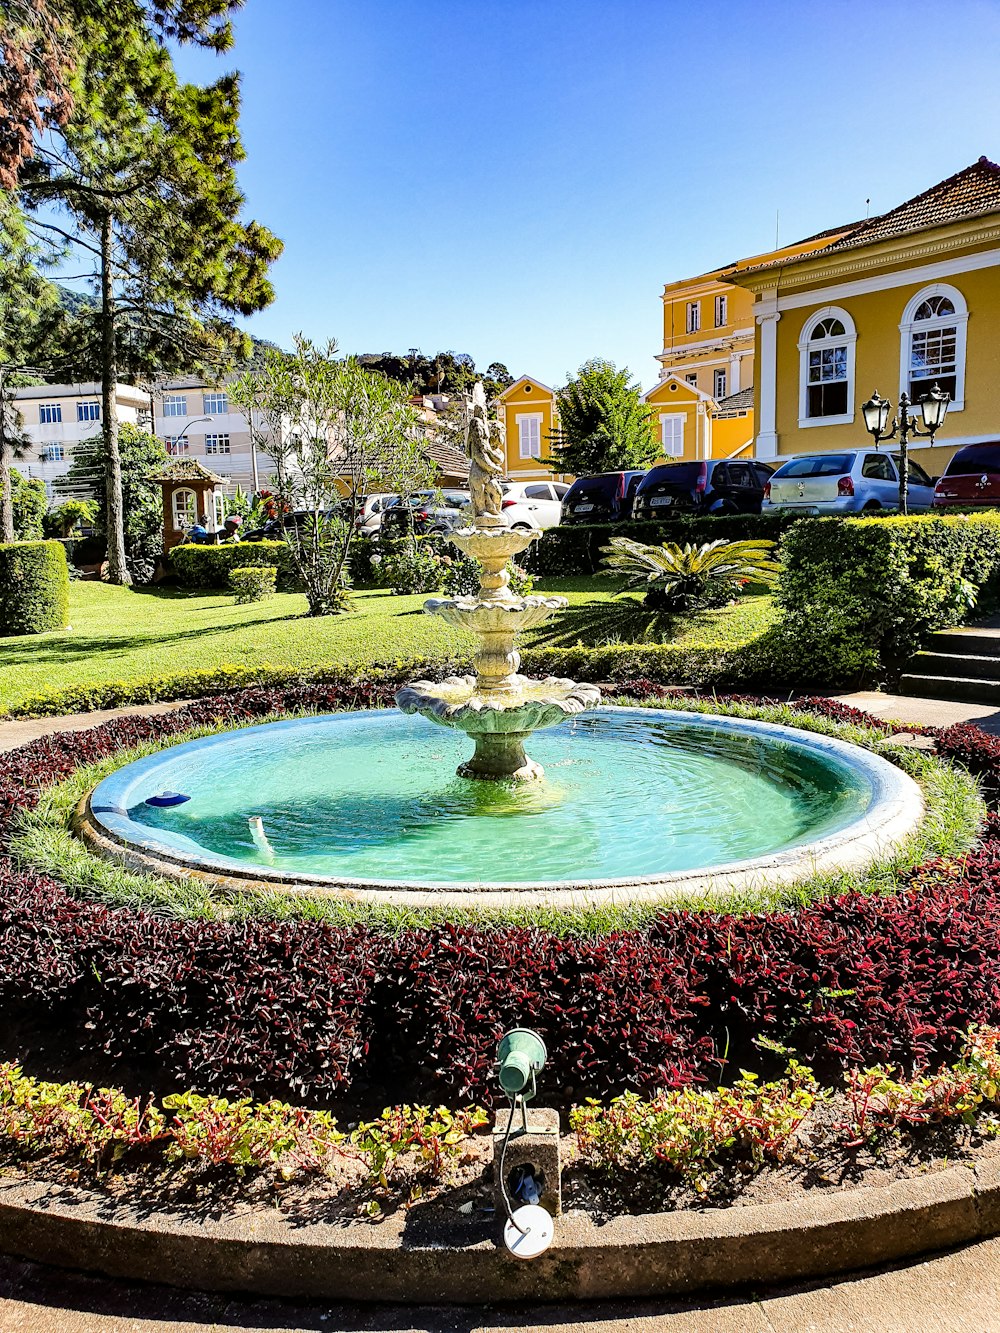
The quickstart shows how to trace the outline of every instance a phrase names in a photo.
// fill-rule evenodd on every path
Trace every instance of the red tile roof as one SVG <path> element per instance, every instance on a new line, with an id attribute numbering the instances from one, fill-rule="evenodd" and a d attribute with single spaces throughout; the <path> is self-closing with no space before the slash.
<path id="1" fill-rule="evenodd" d="M 815 259 L 978 216 L 1000 212 L 1000 165 L 983 156 L 974 163 L 887 212 L 857 224 L 829 245 L 813 251 L 807 255 L 771 260 L 746 272 L 753 272 L 779 267 L 803 259 Z"/>

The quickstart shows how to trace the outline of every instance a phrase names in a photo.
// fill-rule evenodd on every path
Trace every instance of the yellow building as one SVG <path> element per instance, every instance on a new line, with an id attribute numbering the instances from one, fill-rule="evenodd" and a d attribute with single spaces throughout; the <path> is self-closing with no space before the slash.
<path id="1" fill-rule="evenodd" d="M 555 391 L 540 381 L 529 376 L 521 376 L 497 398 L 497 411 L 501 414 L 506 431 L 507 475 L 511 480 L 550 479 L 554 475 L 546 460 L 550 459 L 550 437 L 558 421 L 558 405 Z"/>
<path id="2" fill-rule="evenodd" d="M 924 469 L 938 475 L 959 445 L 1000 439 L 1000 165 L 984 158 L 889 212 L 861 223 L 807 253 L 742 266 L 731 279 L 754 297 L 756 456 L 765 459 L 869 444 L 860 408 L 875 388 L 895 402 L 903 391 L 915 400 L 937 382 L 953 401 L 934 449 L 918 438 L 910 444 Z"/>

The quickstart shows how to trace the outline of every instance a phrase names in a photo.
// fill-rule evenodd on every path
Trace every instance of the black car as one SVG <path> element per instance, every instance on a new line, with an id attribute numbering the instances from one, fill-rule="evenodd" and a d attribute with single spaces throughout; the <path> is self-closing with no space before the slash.
<path id="1" fill-rule="evenodd" d="M 471 520 L 471 495 L 469 491 L 456 489 L 422 491 L 403 499 L 398 499 L 383 512 L 380 536 L 389 538 L 401 536 L 410 531 L 411 515 L 413 531 L 420 536 L 429 533 L 447 534 Z"/>
<path id="2" fill-rule="evenodd" d="M 632 503 L 636 490 L 646 473 L 642 471 L 616 471 L 576 479 L 563 498 L 561 523 L 566 524 L 583 524 L 615 522 L 629 517 Z"/>
<path id="3" fill-rule="evenodd" d="M 281 519 L 276 517 L 268 520 L 259 528 L 240 533 L 240 540 L 245 541 L 281 541 L 285 530 L 302 530 L 313 515 L 310 511 L 302 509 L 285 514 Z M 322 518 L 324 522 L 333 520 L 341 515 L 339 506 L 322 512 Z"/>
<path id="4" fill-rule="evenodd" d="M 647 473 L 636 491 L 632 514 L 637 519 L 665 518 L 676 512 L 699 514 L 760 513 L 765 487 L 774 470 L 769 465 L 750 459 L 712 459 L 702 461 L 676 462 L 656 466 Z"/>

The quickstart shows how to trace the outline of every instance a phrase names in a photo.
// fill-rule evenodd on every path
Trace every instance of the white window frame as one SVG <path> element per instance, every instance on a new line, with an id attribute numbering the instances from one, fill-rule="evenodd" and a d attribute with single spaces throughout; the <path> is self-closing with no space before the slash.
<path id="1" fill-rule="evenodd" d="M 948 284 L 934 283 L 918 291 L 906 305 L 900 324 L 900 369 L 899 392 L 909 394 L 911 345 L 913 333 L 954 325 L 956 330 L 955 365 L 955 392 L 948 413 L 964 410 L 968 309 L 965 298 L 958 289 Z M 937 296 L 947 297 L 954 306 L 954 315 L 942 316 L 929 320 L 915 321 L 915 313 L 925 301 Z"/>
<path id="2" fill-rule="evenodd" d="M 720 328 L 725 327 L 728 322 L 728 297 L 724 294 L 720 294 L 715 296 L 714 309 L 715 328 Z"/>
<path id="3" fill-rule="evenodd" d="M 189 442 L 186 436 L 168 436 L 164 436 L 164 445 L 169 456 L 180 456 L 189 452 Z"/>
<path id="4" fill-rule="evenodd" d="M 849 424 L 855 421 L 856 346 L 857 334 L 853 319 L 847 311 L 839 306 L 826 306 L 811 313 L 802 327 L 798 344 L 800 356 L 799 377 L 799 414 L 798 425 L 800 429 Z M 847 347 L 847 412 L 840 414 L 818 417 L 808 417 L 809 351 L 821 346 L 824 350 Z M 844 327 L 845 333 L 836 337 L 810 341 L 810 334 L 817 324 L 827 319 L 838 319 Z"/>
<path id="5" fill-rule="evenodd" d="M 689 373 L 685 375 L 685 383 L 691 387 L 697 388 L 697 373 Z"/>
<path id="6" fill-rule="evenodd" d="M 187 400 L 186 395 L 164 395 L 162 402 L 163 417 L 183 417 L 187 415 Z"/>
<path id="7" fill-rule="evenodd" d="M 203 411 L 210 415 L 228 415 L 228 394 L 224 391 L 212 391 L 203 394 Z"/>
<path id="8" fill-rule="evenodd" d="M 55 443 L 45 445 L 44 450 L 44 462 L 60 462 L 65 461 L 65 448 L 64 444 Z"/>
<path id="9" fill-rule="evenodd" d="M 43 403 L 39 404 L 39 424 L 62 424 L 62 404 L 58 402 L 52 403 Z"/>
<path id="10" fill-rule="evenodd" d="M 180 488 L 172 492 L 171 501 L 171 514 L 173 525 L 175 531 L 184 531 L 198 520 L 198 500 L 197 493 L 191 488 Z M 189 511 L 193 516 L 189 521 L 187 516 Z"/>
<path id="11" fill-rule="evenodd" d="M 80 423 L 100 422 L 100 404 L 97 400 L 77 401 L 77 421 Z"/>
<path id="12" fill-rule="evenodd" d="M 543 418 L 543 413 L 517 413 L 515 418 L 517 426 L 519 455 L 520 459 L 541 459 L 541 429 Z"/>
<path id="13" fill-rule="evenodd" d="M 685 326 L 685 331 L 687 335 L 701 331 L 701 302 L 700 301 L 690 301 L 686 303 Z"/>
<path id="14" fill-rule="evenodd" d="M 728 375 L 727 368 L 716 368 L 713 372 L 713 395 L 717 400 L 727 396 L 727 385 Z M 720 387 L 720 376 L 721 378 L 721 390 Z"/>
<path id="15" fill-rule="evenodd" d="M 673 458 L 682 458 L 684 451 L 684 429 L 686 421 L 686 413 L 659 413 L 661 451 L 664 457 Z"/>
<path id="16" fill-rule="evenodd" d="M 231 455 L 231 442 L 229 433 L 212 433 L 204 436 L 204 450 L 206 455 Z"/>

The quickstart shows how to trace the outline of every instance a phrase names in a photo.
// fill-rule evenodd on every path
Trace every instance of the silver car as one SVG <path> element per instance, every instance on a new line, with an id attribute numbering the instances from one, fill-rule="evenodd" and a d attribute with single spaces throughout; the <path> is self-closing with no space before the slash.
<path id="1" fill-rule="evenodd" d="M 866 512 L 898 509 L 900 454 L 859 449 L 798 456 L 788 460 L 774 472 L 765 487 L 762 511 L 789 510 L 812 515 Z M 908 461 L 908 507 L 915 513 L 931 509 L 934 494 L 933 481 L 911 457 Z"/>

